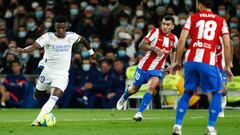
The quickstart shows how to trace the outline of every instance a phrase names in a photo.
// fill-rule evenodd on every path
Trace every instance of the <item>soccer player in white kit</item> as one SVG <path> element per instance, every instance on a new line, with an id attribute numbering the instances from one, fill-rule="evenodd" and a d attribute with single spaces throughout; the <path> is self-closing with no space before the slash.
<path id="1" fill-rule="evenodd" d="M 55 19 L 55 28 L 56 32 L 48 32 L 44 34 L 36 40 L 34 44 L 23 48 L 17 48 L 17 53 L 29 53 L 36 49 L 43 47 L 45 52 L 43 57 L 44 61 L 44 68 L 42 72 L 39 77 L 34 95 L 36 99 L 39 99 L 46 95 L 47 90 L 50 90 L 50 96 L 47 102 L 43 106 L 37 118 L 33 121 L 32 126 L 40 126 L 39 122 L 43 114 L 50 113 L 57 101 L 63 94 L 68 84 L 68 78 L 71 58 L 73 45 L 78 45 L 83 44 L 88 50 L 90 57 L 91 62 L 95 62 L 96 58 L 94 52 L 91 48 L 87 40 L 83 37 L 73 32 L 66 32 L 68 24 L 67 19 L 63 16 L 57 16 Z"/>

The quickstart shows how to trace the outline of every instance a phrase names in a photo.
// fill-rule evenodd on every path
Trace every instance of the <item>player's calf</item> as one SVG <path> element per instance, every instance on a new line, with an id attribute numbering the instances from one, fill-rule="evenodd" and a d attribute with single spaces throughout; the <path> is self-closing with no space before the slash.
<path id="1" fill-rule="evenodd" d="M 37 100 L 39 100 L 46 97 L 49 97 L 50 94 L 46 91 L 41 91 L 36 89 L 35 93 L 34 94 L 34 98 Z"/>

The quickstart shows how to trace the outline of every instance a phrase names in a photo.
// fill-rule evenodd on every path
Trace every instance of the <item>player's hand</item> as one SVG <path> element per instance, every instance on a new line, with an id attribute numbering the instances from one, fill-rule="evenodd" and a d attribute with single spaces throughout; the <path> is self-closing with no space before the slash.
<path id="1" fill-rule="evenodd" d="M 225 70 L 227 74 L 229 80 L 232 80 L 233 79 L 233 75 L 231 71 L 230 67 L 226 67 Z"/>
<path id="2" fill-rule="evenodd" d="M 167 75 L 171 73 L 171 71 L 172 67 L 170 66 L 168 66 L 167 69 L 164 70 L 165 75 Z"/>
<path id="3" fill-rule="evenodd" d="M 95 53 L 92 55 L 90 55 L 90 62 L 92 63 L 96 63 L 96 57 Z"/>
<path id="4" fill-rule="evenodd" d="M 177 62 L 176 62 L 172 65 L 171 66 L 171 70 L 170 68 L 171 74 L 175 75 L 177 70 L 178 70 L 181 64 Z"/>
<path id="5" fill-rule="evenodd" d="M 19 47 L 16 49 L 16 53 L 18 54 L 22 54 L 24 49 Z"/>

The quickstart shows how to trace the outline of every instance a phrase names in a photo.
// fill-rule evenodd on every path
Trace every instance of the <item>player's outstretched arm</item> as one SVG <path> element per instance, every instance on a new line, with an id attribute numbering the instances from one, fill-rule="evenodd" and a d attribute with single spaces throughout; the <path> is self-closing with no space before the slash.
<path id="1" fill-rule="evenodd" d="M 30 53 L 36 49 L 40 48 L 39 47 L 39 46 L 35 41 L 35 43 L 31 45 L 24 48 L 22 48 L 18 47 L 16 50 L 16 52 L 20 54 L 25 53 Z"/>
<path id="2" fill-rule="evenodd" d="M 97 62 L 96 61 L 96 56 L 94 52 L 90 46 L 89 42 L 83 37 L 82 36 L 79 42 L 80 43 L 84 45 L 87 49 L 90 55 L 90 61 L 93 63 Z"/>
<path id="3" fill-rule="evenodd" d="M 154 46 L 149 46 L 151 45 L 147 42 L 146 41 L 144 38 L 139 44 L 139 46 L 138 47 L 143 50 L 146 51 L 153 51 L 157 53 L 159 57 L 160 56 L 164 54 L 164 51 L 163 50 L 159 48 Z"/>

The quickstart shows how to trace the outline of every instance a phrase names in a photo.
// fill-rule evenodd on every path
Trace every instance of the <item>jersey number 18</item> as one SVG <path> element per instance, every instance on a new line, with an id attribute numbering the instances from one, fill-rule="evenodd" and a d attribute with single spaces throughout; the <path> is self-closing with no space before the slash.
<path id="1" fill-rule="evenodd" d="M 215 31 L 217 27 L 217 23 L 216 22 L 211 20 L 207 21 L 203 20 L 201 20 L 196 23 L 196 27 L 198 27 L 198 37 L 196 38 L 200 39 L 205 38 L 203 39 L 209 40 L 213 40 L 215 36 Z"/>

